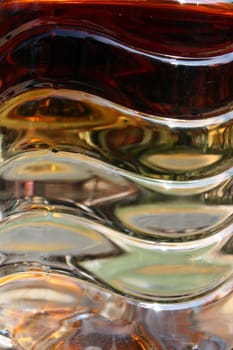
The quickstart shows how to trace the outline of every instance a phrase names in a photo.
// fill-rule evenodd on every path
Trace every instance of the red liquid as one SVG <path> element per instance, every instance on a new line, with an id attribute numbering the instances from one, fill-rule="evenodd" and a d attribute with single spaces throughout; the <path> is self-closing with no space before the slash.
<path id="1" fill-rule="evenodd" d="M 137 1 L 112 2 L 108 1 L 62 2 L 51 1 L 25 2 L 11 2 L 1 3 L 1 24 L 0 29 L 2 38 L 0 71 L 1 81 L 1 91 L 4 95 L 15 94 L 14 86 L 25 81 L 26 89 L 31 89 L 37 85 L 44 84 L 48 86 L 80 89 L 104 97 L 121 104 L 144 112 L 173 117 L 190 117 L 203 116 L 207 113 L 214 114 L 216 110 L 233 101 L 233 4 L 203 5 L 182 5 L 175 2 L 163 1 Z"/>

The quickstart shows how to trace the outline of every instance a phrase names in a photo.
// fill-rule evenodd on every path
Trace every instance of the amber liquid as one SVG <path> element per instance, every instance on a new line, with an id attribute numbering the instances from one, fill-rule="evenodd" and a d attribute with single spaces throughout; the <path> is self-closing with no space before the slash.
<path id="1" fill-rule="evenodd" d="M 20 350 L 232 350 L 232 247 L 233 183 L 232 179 L 233 135 L 233 3 L 206 1 L 181 3 L 177 1 L 100 1 L 96 0 L 70 1 L 7 1 L 0 3 L 0 214 L 1 265 L 0 270 L 0 349 Z"/>
<path id="2" fill-rule="evenodd" d="M 216 114 L 220 108 L 226 109 L 233 99 L 233 84 L 232 41 L 233 23 L 232 4 L 228 3 L 224 4 L 212 2 L 182 5 L 174 1 L 88 1 L 77 2 L 38 1 L 36 5 L 31 1 L 7 1 L 1 4 L 1 18 L 0 31 L 3 39 L 0 52 L 1 88 L 2 96 L 14 93 L 17 85 L 27 82 L 23 89 L 30 89 L 34 86 L 51 86 L 55 88 L 74 88 L 104 97 L 120 104 L 143 112 L 172 117 L 196 118 Z"/>

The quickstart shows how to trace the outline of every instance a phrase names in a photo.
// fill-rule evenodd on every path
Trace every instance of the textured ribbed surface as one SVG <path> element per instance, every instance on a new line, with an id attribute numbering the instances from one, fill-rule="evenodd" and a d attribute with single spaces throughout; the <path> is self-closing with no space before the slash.
<path id="1" fill-rule="evenodd" d="M 214 1 L 182 3 L 173 1 L 140 1 L 22 2 L 6 1 L 1 5 L 0 32 L 0 90 L 1 163 L 0 167 L 1 209 L 0 235 L 2 263 L 0 290 L 0 305 L 3 310 L 0 320 L 2 349 L 33 350 L 161 350 L 231 350 L 233 346 L 232 306 L 233 156 L 233 7 L 230 1 L 214 5 Z"/>

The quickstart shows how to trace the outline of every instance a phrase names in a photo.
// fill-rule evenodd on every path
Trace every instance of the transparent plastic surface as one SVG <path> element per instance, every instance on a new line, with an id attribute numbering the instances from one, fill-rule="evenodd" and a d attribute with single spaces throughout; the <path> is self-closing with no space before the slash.
<path id="1" fill-rule="evenodd" d="M 156 1 L 64 0 L 6 1 L 0 3 L 0 292 L 0 349 L 29 350 L 233 350 L 233 345 L 233 111 L 233 3 L 229 1 Z"/>

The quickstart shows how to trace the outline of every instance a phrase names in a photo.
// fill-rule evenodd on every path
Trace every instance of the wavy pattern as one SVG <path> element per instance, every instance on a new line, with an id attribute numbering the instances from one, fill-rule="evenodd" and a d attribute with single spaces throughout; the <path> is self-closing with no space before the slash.
<path id="1" fill-rule="evenodd" d="M 3 311 L 0 317 L 0 345 L 10 349 L 35 350 L 126 350 L 182 350 L 228 350 L 232 349 L 232 299 L 233 161 L 233 72 L 232 3 L 178 4 L 174 1 L 128 1 L 105 2 L 103 7 L 99 1 L 73 2 L 68 6 L 61 2 L 6 2 L 2 5 L 0 52 L 0 112 L 1 148 L 0 159 L 1 211 L 0 234 L 1 247 L 0 306 Z M 210 324 L 207 320 L 215 318 L 217 312 L 223 328 Z"/>
<path id="2" fill-rule="evenodd" d="M 48 84 L 52 83 L 56 87 L 78 88 L 96 95 L 100 95 L 118 103 L 140 111 L 175 118 L 192 118 L 209 116 L 233 101 L 232 88 L 232 30 L 231 5 L 205 6 L 179 6 L 175 3 L 160 3 L 153 1 L 140 6 L 134 6 L 132 15 L 132 3 L 96 5 L 90 2 L 75 4 L 70 7 L 64 7 L 62 3 L 55 3 L 52 7 L 44 2 L 37 12 L 32 2 L 16 4 L 6 2 L 4 10 L 1 32 L 4 37 L 1 50 L 1 69 L 10 73 L 2 76 L 2 92 L 21 82 L 30 79 L 41 80 Z M 141 31 L 143 20 L 146 24 Z M 208 65 L 202 65 L 207 59 Z"/>
<path id="3" fill-rule="evenodd" d="M 24 7 L 23 2 L 18 8 L 5 4 L 6 20 L 2 22 L 3 35 L 1 68 L 7 72 L 2 84 L 1 126 L 2 130 L 2 163 L 0 172 L 3 190 L 2 215 L 7 217 L 11 213 L 25 211 L 28 207 L 43 207 L 54 205 L 73 207 L 77 214 L 99 222 L 104 226 L 111 228 L 128 238 L 130 247 L 137 238 L 142 245 L 141 250 L 142 255 L 144 241 L 152 244 L 158 255 L 162 246 L 170 251 L 196 249 L 197 257 L 199 248 L 211 245 L 210 236 L 215 246 L 221 238 L 231 237 L 232 211 L 232 172 L 233 132 L 231 75 L 233 71 L 232 44 L 223 45 L 223 38 L 229 37 L 231 29 L 228 10 L 223 6 L 195 8 L 191 5 L 178 8 L 175 4 L 168 7 L 155 2 L 151 7 L 140 7 L 140 21 L 147 19 L 149 8 L 152 13 L 150 28 L 157 28 L 156 21 L 164 19 L 157 42 L 139 35 L 135 21 L 139 13 L 135 7 L 135 20 L 131 16 L 132 5 L 108 5 L 103 8 L 90 3 L 71 6 L 72 10 L 57 3 L 51 7 L 44 2 L 38 15 L 31 3 Z M 206 33 L 212 33 L 215 19 L 224 27 L 203 52 L 200 39 L 195 39 L 186 56 L 182 55 L 183 45 L 178 45 L 179 40 L 184 42 L 188 23 L 181 21 L 174 27 L 174 16 L 179 19 L 184 12 L 193 16 L 192 22 L 200 26 L 200 21 L 205 16 Z M 166 40 L 177 44 L 176 55 L 163 46 Z M 132 295 L 147 295 L 135 285 L 130 288 Z M 178 29 L 175 36 L 165 29 L 165 24 Z M 226 271 L 221 273 L 228 276 L 232 268 L 226 260 Z M 159 297 L 159 291 L 155 288 L 150 297 Z M 131 31 L 124 19 L 132 21 Z M 187 258 L 182 257 L 179 264 L 184 265 Z M 121 35 L 125 29 L 132 37 Z M 126 290 L 127 286 L 119 284 L 119 289 Z M 135 271 L 143 269 L 137 262 Z M 210 266 L 217 267 L 219 263 L 211 262 Z M 101 25 L 103 18 L 108 27 Z M 172 295 L 179 294 L 175 287 Z M 201 35 L 193 29 L 193 35 Z M 64 16 L 59 16 L 61 9 Z"/>
<path id="4" fill-rule="evenodd" d="M 112 103 L 104 99 L 85 93 L 73 90 L 59 89 L 44 89 L 40 88 L 16 96 L 1 105 L 1 125 L 15 130 L 13 137 L 6 146 L 7 152 L 6 158 L 23 151 L 21 143 L 25 143 L 28 150 L 32 149 L 40 143 L 44 143 L 44 148 L 55 148 L 59 151 L 70 147 L 70 151 L 83 153 L 101 159 L 107 163 L 145 177 L 168 181 L 168 183 L 201 180 L 200 184 L 208 178 L 224 174 L 223 179 L 232 174 L 233 130 L 233 121 L 231 112 L 207 120 L 206 126 L 201 119 L 198 126 L 198 120 L 183 122 L 145 115 Z M 31 138 L 36 140 L 37 134 L 41 136 L 41 141 L 25 140 L 22 135 L 32 121 L 35 125 Z M 67 140 L 63 141 L 64 132 Z M 22 141 L 18 141 L 21 136 Z M 43 129 L 43 133 L 39 130 Z"/>

